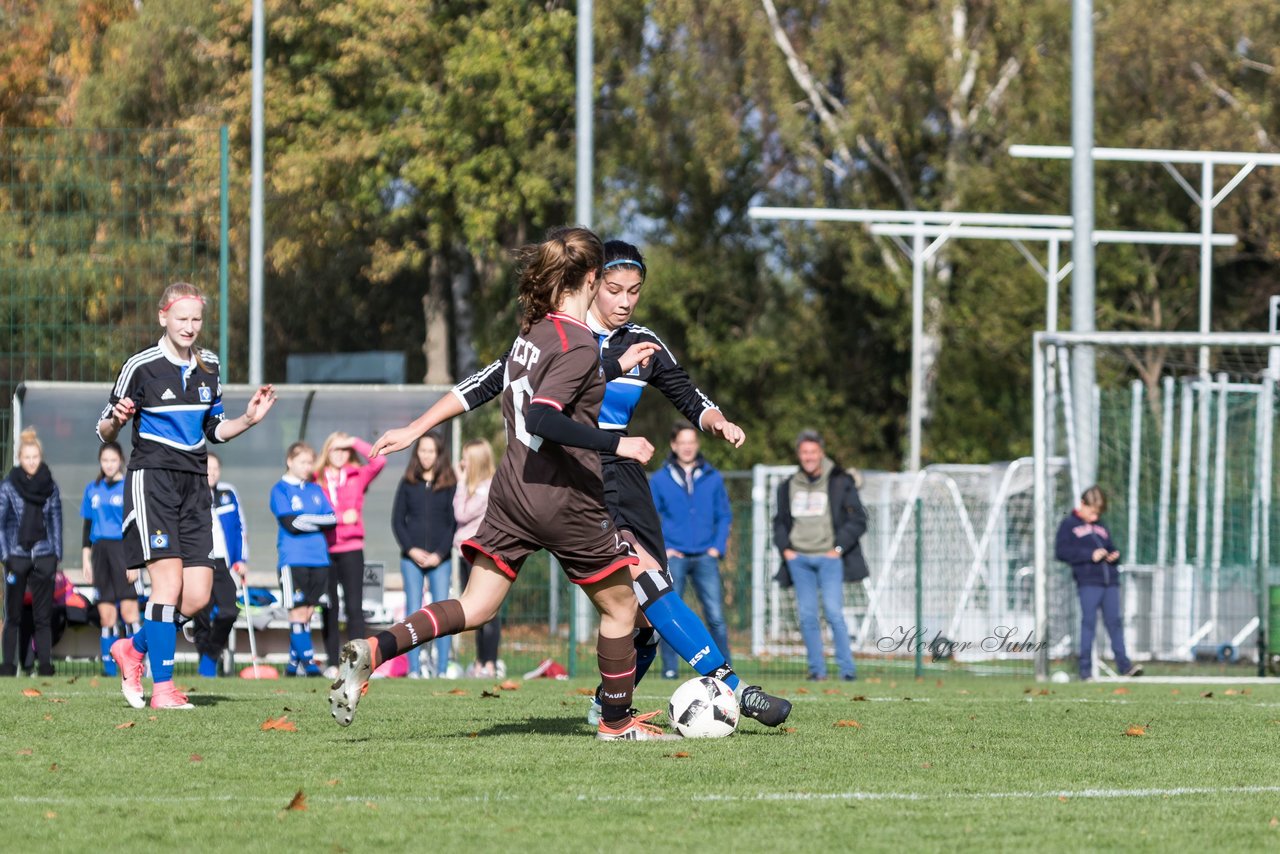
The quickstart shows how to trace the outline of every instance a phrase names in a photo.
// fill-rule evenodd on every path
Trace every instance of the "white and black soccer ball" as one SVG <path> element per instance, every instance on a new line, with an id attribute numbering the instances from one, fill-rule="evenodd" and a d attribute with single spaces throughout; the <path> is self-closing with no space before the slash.
<path id="1" fill-rule="evenodd" d="M 689 680 L 678 687 L 670 699 L 668 713 L 671 724 L 680 735 L 686 738 L 717 738 L 731 735 L 735 731 L 740 715 L 740 708 L 733 691 L 721 680 L 707 676 L 700 676 Z"/>

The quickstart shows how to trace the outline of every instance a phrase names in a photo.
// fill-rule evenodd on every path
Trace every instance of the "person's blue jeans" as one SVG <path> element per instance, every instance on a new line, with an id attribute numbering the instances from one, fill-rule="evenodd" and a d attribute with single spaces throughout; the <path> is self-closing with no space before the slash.
<path id="1" fill-rule="evenodd" d="M 819 596 L 822 609 L 832 633 L 837 665 L 842 678 L 855 678 L 856 668 L 852 654 L 849 634 L 843 614 L 843 597 L 844 567 L 841 557 L 801 554 L 788 562 L 788 568 L 794 585 L 800 629 L 806 649 L 808 671 L 811 676 L 825 676 L 826 670 L 819 614 Z"/>
<path id="2" fill-rule="evenodd" d="M 1132 666 L 1126 652 L 1123 633 L 1120 589 L 1119 585 L 1107 586 L 1086 585 L 1078 588 L 1081 610 L 1079 672 L 1082 679 L 1092 678 L 1092 651 L 1096 634 L 1097 611 L 1102 610 L 1104 625 L 1109 635 L 1116 664 L 1121 674 L 1127 673 Z"/>
<path id="3" fill-rule="evenodd" d="M 448 599 L 452 574 L 450 560 L 446 560 L 436 567 L 426 570 L 419 567 L 410 559 L 401 557 L 401 569 L 406 599 L 406 617 L 422 607 L 424 584 L 424 575 L 433 602 L 439 602 Z M 450 657 L 452 636 L 447 635 L 435 640 L 437 676 L 443 676 Z M 420 672 L 420 646 L 406 653 L 410 673 Z"/>
<path id="4" fill-rule="evenodd" d="M 668 565 L 674 584 L 672 595 L 683 596 L 686 581 L 691 581 L 702 609 L 704 623 L 727 663 L 732 664 L 723 609 L 722 583 L 719 568 L 719 559 L 706 554 L 681 557 L 668 557 Z M 663 674 L 678 671 L 679 659 L 673 648 L 664 642 L 660 645 Z"/>

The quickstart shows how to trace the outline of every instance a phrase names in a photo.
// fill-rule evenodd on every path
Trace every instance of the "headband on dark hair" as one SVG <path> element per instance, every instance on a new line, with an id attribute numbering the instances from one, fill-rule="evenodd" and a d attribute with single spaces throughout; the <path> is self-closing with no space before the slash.
<path id="1" fill-rule="evenodd" d="M 604 264 L 603 269 L 607 271 L 615 267 L 630 266 L 637 268 L 643 278 L 646 273 L 646 266 L 641 262 L 633 259 L 625 258 L 619 258 Z"/>

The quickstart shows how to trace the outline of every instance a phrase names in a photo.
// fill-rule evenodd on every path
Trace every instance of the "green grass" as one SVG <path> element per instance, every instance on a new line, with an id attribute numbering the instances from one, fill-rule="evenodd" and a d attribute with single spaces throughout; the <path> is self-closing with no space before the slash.
<path id="1" fill-rule="evenodd" d="M 0 849 L 20 851 L 189 846 L 211 851 L 526 850 L 928 850 L 1245 849 L 1277 845 L 1280 837 L 1280 685 L 1227 690 L 1132 683 L 1125 694 L 1106 684 L 1038 686 L 1029 680 L 957 678 L 884 679 L 819 688 L 797 682 L 772 684 L 796 701 L 789 731 L 770 731 L 746 720 L 732 739 L 649 744 L 596 742 L 582 720 L 587 682 L 531 682 L 491 699 L 480 696 L 492 683 L 375 681 L 349 730 L 331 722 L 323 681 L 190 680 L 195 712 L 156 714 L 126 708 L 113 679 L 0 680 Z M 640 686 L 638 706 L 657 709 L 674 683 L 653 679 Z M 263 720 L 286 714 L 297 732 L 260 730 Z M 285 810 L 299 789 L 305 794 L 305 811 Z M 1146 736 L 1125 737 L 1129 726 L 1146 727 Z"/>

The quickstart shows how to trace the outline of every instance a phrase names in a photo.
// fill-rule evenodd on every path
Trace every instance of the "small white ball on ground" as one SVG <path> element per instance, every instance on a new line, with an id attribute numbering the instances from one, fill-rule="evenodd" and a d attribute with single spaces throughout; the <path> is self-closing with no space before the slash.
<path id="1" fill-rule="evenodd" d="M 1061 684 L 1070 682 L 1070 678 L 1069 674 L 1062 670 L 1058 670 L 1053 673 L 1051 678 L 1052 682 Z"/>
<path id="2" fill-rule="evenodd" d="M 733 691 L 723 681 L 707 676 L 700 676 L 689 680 L 679 686 L 673 694 L 669 703 L 668 714 L 671 724 L 679 734 L 687 738 L 716 738 L 731 735 L 735 730 L 739 719 L 740 709 Z"/>

